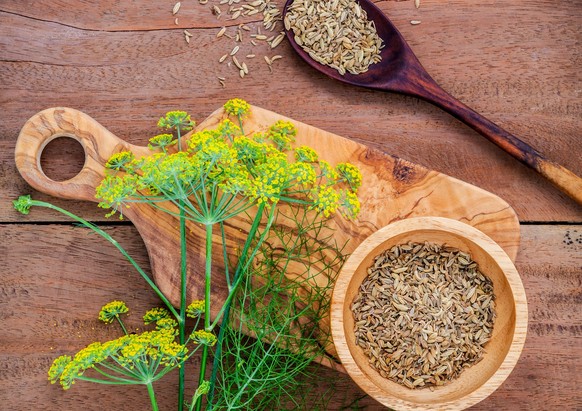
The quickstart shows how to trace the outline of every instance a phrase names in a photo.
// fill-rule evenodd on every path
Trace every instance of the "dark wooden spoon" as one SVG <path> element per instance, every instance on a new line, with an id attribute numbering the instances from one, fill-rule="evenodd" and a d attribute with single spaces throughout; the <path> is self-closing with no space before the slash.
<path id="1" fill-rule="evenodd" d="M 420 98 L 433 104 L 454 116 L 519 160 L 537 171 L 553 183 L 577 202 L 582 205 L 582 179 L 564 167 L 549 160 L 529 145 L 476 112 L 444 91 L 431 77 L 423 67 L 405 40 L 393 24 L 378 7 L 369 0 L 359 0 L 360 7 L 366 11 L 369 20 L 374 21 L 378 34 L 385 44 L 381 52 L 382 62 L 371 65 L 366 73 L 355 75 L 348 73 L 342 76 L 333 68 L 320 64 L 314 60 L 295 42 L 293 30 L 286 30 L 286 35 L 295 51 L 312 67 L 332 78 L 353 85 L 379 90 L 396 92 Z M 293 0 L 287 0 L 283 12 L 284 17 Z"/>

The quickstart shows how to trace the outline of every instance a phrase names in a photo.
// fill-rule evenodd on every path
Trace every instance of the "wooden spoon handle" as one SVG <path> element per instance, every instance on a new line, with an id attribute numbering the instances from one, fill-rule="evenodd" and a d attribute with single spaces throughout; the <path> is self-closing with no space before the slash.
<path id="1" fill-rule="evenodd" d="M 408 87 L 400 91 L 422 98 L 449 113 L 525 164 L 537 171 L 578 203 L 582 205 L 582 178 L 560 165 L 549 160 L 531 146 L 484 117 L 453 97 L 441 88 L 434 80 L 424 77 L 421 86 L 416 85 L 420 82 L 409 82 Z"/>
<path id="2" fill-rule="evenodd" d="M 16 142 L 15 157 L 16 166 L 23 177 L 32 187 L 40 191 L 54 196 L 72 199 L 95 201 L 95 189 L 100 183 L 104 176 L 104 165 L 113 153 L 130 149 L 131 145 L 118 138 L 89 116 L 79 111 L 69 108 L 58 107 L 44 110 L 38 113 L 28 120 L 23 127 Z M 85 163 L 80 173 L 67 181 L 54 181 L 45 175 L 40 165 L 40 159 L 42 152 L 49 142 L 58 137 L 67 137 L 77 140 L 83 148 L 85 153 Z"/>

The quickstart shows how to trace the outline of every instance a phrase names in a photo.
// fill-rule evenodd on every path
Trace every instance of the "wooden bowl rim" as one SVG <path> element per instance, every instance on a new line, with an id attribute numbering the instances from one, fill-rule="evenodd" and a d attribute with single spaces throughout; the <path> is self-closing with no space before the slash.
<path id="1" fill-rule="evenodd" d="M 385 226 L 368 237 L 357 247 L 345 263 L 337 278 L 332 295 L 330 314 L 332 338 L 342 364 L 353 380 L 366 392 L 384 405 L 400 410 L 438 409 L 454 410 L 465 409 L 483 400 L 497 389 L 509 375 L 517 363 L 525 342 L 527 332 L 528 314 L 525 290 L 520 276 L 511 259 L 497 243 L 481 231 L 467 224 L 449 218 L 424 216 L 400 220 Z M 387 393 L 370 380 L 362 371 L 351 354 L 344 330 L 344 308 L 346 295 L 353 274 L 367 256 L 368 252 L 358 253 L 359 250 L 373 249 L 394 237 L 419 230 L 431 230 L 447 232 L 465 238 L 480 247 L 498 263 L 504 267 L 502 271 L 510 287 L 515 307 L 515 328 L 510 347 L 501 365 L 485 383 L 469 394 L 457 399 L 436 404 L 423 404 L 402 399 Z"/>

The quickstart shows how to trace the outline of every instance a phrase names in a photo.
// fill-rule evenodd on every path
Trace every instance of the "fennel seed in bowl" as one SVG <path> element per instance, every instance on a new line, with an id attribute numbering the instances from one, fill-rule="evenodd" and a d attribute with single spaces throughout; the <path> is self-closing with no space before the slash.
<path id="1" fill-rule="evenodd" d="M 284 21 L 285 29 L 293 31 L 295 42 L 300 46 L 318 63 L 332 67 L 342 75 L 348 72 L 352 74 L 358 74 L 366 72 L 371 64 L 381 61 L 380 51 L 383 46 L 383 41 L 378 35 L 373 21 L 368 20 L 366 13 L 355 0 L 333 0 L 329 1 L 307 0 L 294 0 L 287 10 Z"/>
<path id="2" fill-rule="evenodd" d="M 412 389 L 442 385 L 458 377 L 463 370 L 480 361 L 484 352 L 484 346 L 491 338 L 495 316 L 494 294 L 491 280 L 480 272 L 476 262 L 466 253 L 454 248 L 432 243 L 410 243 L 395 246 L 377 256 L 368 271 L 351 306 L 355 322 L 355 332 L 356 344 L 363 349 L 371 365 L 381 376 Z"/>

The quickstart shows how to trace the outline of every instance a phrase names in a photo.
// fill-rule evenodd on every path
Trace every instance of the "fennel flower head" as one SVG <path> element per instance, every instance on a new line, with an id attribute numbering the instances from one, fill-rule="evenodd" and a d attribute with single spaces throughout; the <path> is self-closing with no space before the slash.
<path id="1" fill-rule="evenodd" d="M 158 127 L 168 129 L 176 129 L 180 128 L 183 130 L 190 130 L 194 127 L 195 123 L 191 120 L 190 115 L 183 111 L 170 111 L 163 117 L 158 121 Z"/>
<path id="2" fill-rule="evenodd" d="M 67 390 L 78 380 L 86 380 L 95 382 L 123 384 L 148 384 L 160 378 L 168 372 L 177 367 L 181 367 L 183 363 L 188 357 L 188 350 L 186 346 L 178 343 L 176 339 L 178 334 L 177 323 L 164 308 L 155 308 L 148 311 L 144 316 L 144 323 L 156 322 L 156 330 L 128 334 L 116 339 L 103 343 L 95 342 L 82 349 L 73 356 L 64 355 L 55 359 L 48 372 L 49 382 L 54 383 L 59 382 L 63 389 Z M 98 317 L 105 322 L 110 322 L 120 314 L 128 312 L 127 306 L 122 301 L 113 301 L 103 306 Z M 86 372 L 92 373 L 87 377 Z"/>
<path id="3" fill-rule="evenodd" d="M 63 389 L 67 390 L 78 380 L 83 380 L 87 371 L 94 369 L 103 369 L 114 374 L 113 380 L 122 376 L 130 383 L 148 383 L 156 379 L 159 369 L 180 367 L 188 352 L 188 348 L 176 342 L 174 333 L 162 330 L 148 331 L 139 334 L 131 334 L 103 343 L 95 342 L 80 351 L 73 357 L 65 355 L 57 358 L 53 363 L 48 373 L 49 381 L 54 384 L 59 381 Z M 156 367 L 147 367 L 151 364 Z"/>
<path id="4" fill-rule="evenodd" d="M 239 116 L 244 117 L 250 113 L 250 105 L 245 101 L 241 99 L 236 98 L 230 100 L 224 105 L 224 109 L 226 113 L 234 116 Z"/>
<path id="5" fill-rule="evenodd" d="M 129 310 L 125 303 L 122 301 L 116 301 L 118 300 L 105 304 L 101 309 L 99 313 L 99 320 L 100 320 L 106 323 L 110 323 L 117 317 L 121 314 L 127 313 Z"/>
<path id="6" fill-rule="evenodd" d="M 205 307 L 205 303 L 204 300 L 195 300 L 187 307 L 186 311 L 186 315 L 191 318 L 197 318 L 201 316 L 204 312 Z"/>
<path id="7" fill-rule="evenodd" d="M 15 210 L 25 215 L 29 214 L 31 206 L 32 206 L 32 199 L 30 195 L 23 195 L 25 196 L 20 196 L 18 199 L 13 201 L 13 205 Z"/>
<path id="8" fill-rule="evenodd" d="M 136 159 L 130 152 L 115 153 L 106 165 L 110 171 L 96 190 L 96 196 L 100 201 L 99 206 L 123 213 L 123 209 L 137 202 L 149 203 L 164 210 L 164 201 L 170 201 L 174 204 L 184 203 L 183 210 L 187 219 L 203 224 L 214 224 L 241 213 L 256 204 L 270 207 L 281 201 L 296 202 L 307 205 L 327 218 L 339 210 L 347 218 L 356 218 L 360 208 L 356 193 L 362 182 L 362 175 L 357 167 L 349 163 L 341 163 L 334 166 L 322 159 L 316 151 L 306 145 L 293 148 L 298 130 L 289 120 L 279 120 L 262 132 L 246 135 L 242 129 L 244 125 L 240 119 L 250 114 L 250 105 L 241 99 L 228 100 L 224 107 L 226 113 L 239 118 L 240 126 L 236 125 L 227 117 L 214 128 L 197 131 L 188 136 L 187 144 L 182 151 L 175 151 L 171 134 L 164 134 L 153 137 L 150 141 L 151 155 Z M 173 124 L 190 124 L 189 115 L 168 113 L 158 124 L 166 128 Z"/>

